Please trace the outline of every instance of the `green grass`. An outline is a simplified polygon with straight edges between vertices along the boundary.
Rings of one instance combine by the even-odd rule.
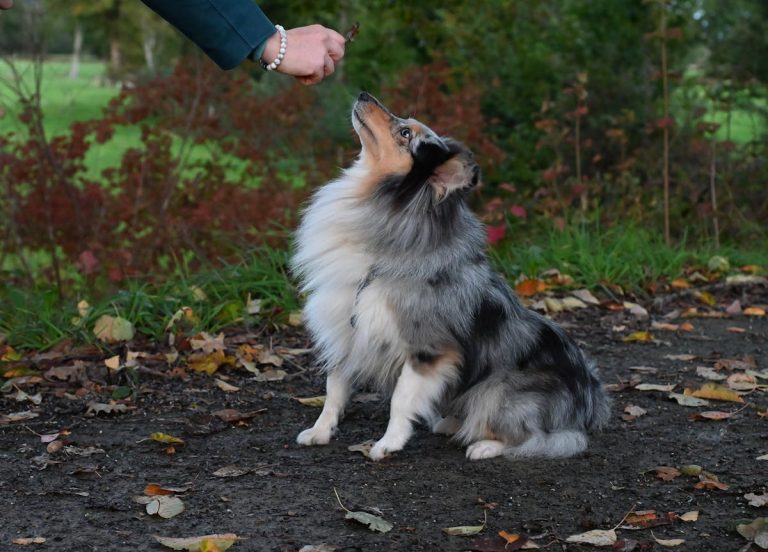
[[[48,137],[66,134],[72,123],[98,118],[110,100],[120,93],[119,87],[105,82],[105,64],[100,61],[85,61],[81,63],[79,75],[74,79],[69,78],[69,63],[62,61],[46,61],[43,65],[43,75],[41,91],[41,105],[44,116],[44,125]],[[103,144],[94,144],[87,153],[85,177],[98,182],[104,169],[119,166],[126,149],[140,147],[141,129],[137,126],[119,126],[110,140]],[[18,99],[4,82],[12,76],[7,64],[0,63],[0,112],[4,111],[5,115],[0,117],[0,135],[14,132],[24,135],[24,129],[17,118],[19,111]],[[206,161],[219,152],[216,144],[195,144],[190,147],[188,162]],[[228,157],[227,177],[237,181],[246,167],[246,163],[235,158]],[[15,65],[29,87],[33,82],[33,67],[29,61],[16,61]],[[174,137],[172,148],[175,155],[182,148],[182,138]]]
[[[604,228],[594,223],[569,225],[563,232],[554,231],[541,235],[530,236],[528,240],[507,240],[494,249],[493,258],[497,267],[512,281],[521,274],[533,277],[548,269],[556,268],[574,278],[577,285],[592,288],[598,288],[605,283],[617,284],[630,291],[641,291],[644,285],[665,279],[669,280],[682,276],[686,267],[705,267],[709,259],[716,254],[724,256],[729,259],[733,268],[752,263],[768,268],[768,244],[755,244],[755,251],[746,251],[729,245],[716,252],[708,247],[699,247],[684,241],[668,247],[659,235],[637,226],[627,225]]]
[[[93,297],[81,292],[78,297],[60,301],[55,291],[48,289],[35,289],[0,286],[0,332],[11,346],[22,349],[43,350],[64,339],[71,339],[77,343],[87,343],[96,341],[91,328],[102,314],[119,315],[133,323],[138,333],[157,342],[164,341],[166,326],[176,312],[183,307],[191,307],[194,321],[186,323],[185,329],[191,336],[202,330],[212,332],[234,324],[258,324],[268,320],[280,320],[299,307],[296,294],[286,272],[288,252],[262,247],[248,254],[237,264],[226,264],[220,268],[192,273],[182,265],[173,274],[157,284],[133,280],[127,282],[125,289],[105,297]],[[87,300],[93,308],[80,324],[72,323],[78,318],[77,305],[79,299]],[[261,312],[257,315],[249,315],[246,311],[248,296],[261,301]]]

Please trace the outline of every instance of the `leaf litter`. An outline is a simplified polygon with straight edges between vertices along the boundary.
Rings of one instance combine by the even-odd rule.
[[[334,488],[333,490],[338,502],[339,506],[346,512],[345,519],[351,519],[366,526],[372,531],[383,533],[389,532],[394,526],[391,522],[387,521],[381,517],[367,512],[357,511],[352,511],[348,509],[343,505],[336,489]]]

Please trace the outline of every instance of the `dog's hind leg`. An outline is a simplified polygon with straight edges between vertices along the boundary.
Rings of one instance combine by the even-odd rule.
[[[328,373],[326,388],[326,397],[322,412],[316,421],[313,427],[302,431],[297,438],[297,443],[304,445],[325,445],[329,443],[331,436],[338,426],[339,420],[350,397],[352,386],[348,378],[340,370],[334,369]]]
[[[370,459],[379,460],[391,453],[402,449],[412,434],[412,424],[418,417],[429,419],[434,416],[435,405],[444,392],[446,387],[457,375],[452,355],[447,355],[428,364],[409,359],[405,364],[397,381],[391,401],[390,418],[385,435],[374,446],[369,453]]]
[[[453,416],[449,416],[445,417],[437,417],[430,426],[433,433],[437,434],[452,435],[458,432],[462,424],[461,420]]]

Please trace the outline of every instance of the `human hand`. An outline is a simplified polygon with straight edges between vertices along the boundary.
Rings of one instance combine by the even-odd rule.
[[[0,9],[5,9],[3,10],[9,9],[14,6],[13,5],[13,0],[0,0]]]
[[[317,84],[334,72],[336,63],[343,58],[345,51],[345,38],[335,31],[316,24],[287,30],[287,45],[284,58],[276,71],[296,78],[305,85]],[[280,47],[280,34],[276,33],[267,40],[267,44],[261,58],[267,64],[276,58]]]

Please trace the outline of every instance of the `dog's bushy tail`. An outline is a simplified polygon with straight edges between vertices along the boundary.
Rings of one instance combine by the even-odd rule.
[[[538,431],[522,443],[504,450],[504,455],[510,458],[566,458],[584,452],[587,447],[588,438],[584,432],[576,430],[560,430],[546,433]]]

